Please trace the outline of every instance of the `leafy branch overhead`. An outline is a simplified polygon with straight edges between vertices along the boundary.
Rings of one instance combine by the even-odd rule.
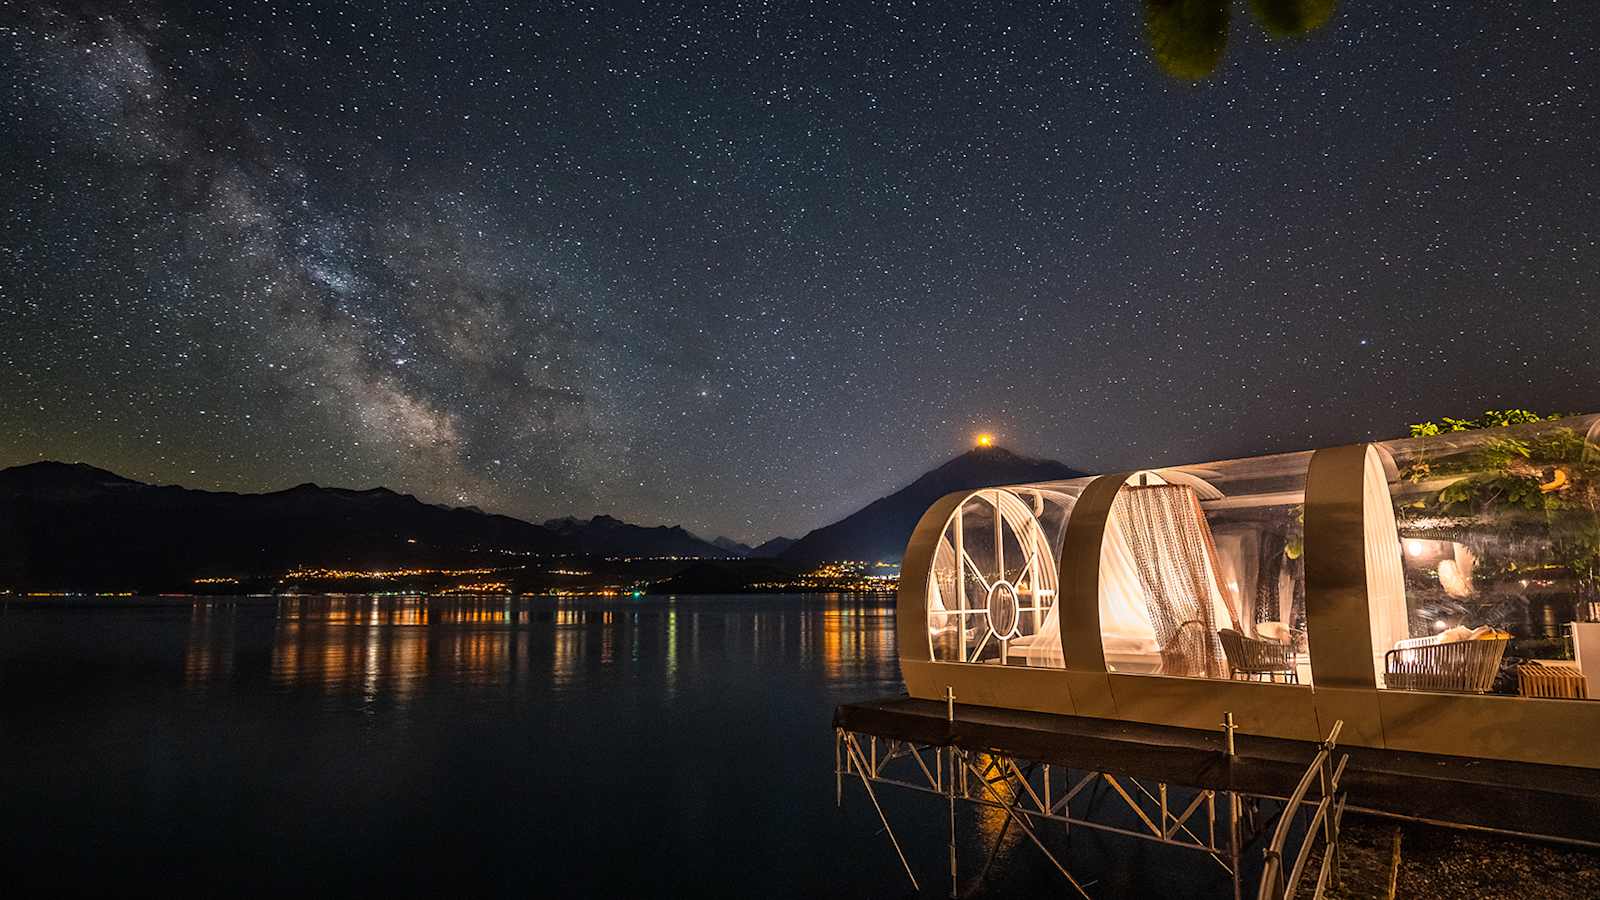
[[[1487,410],[1477,418],[1461,419],[1442,417],[1438,420],[1409,425],[1411,436],[1416,437],[1430,436],[1446,433],[1468,431],[1561,419],[1571,415],[1564,413],[1543,415],[1524,409],[1507,409],[1503,410]]]
[[[1164,72],[1176,78],[1194,81],[1206,78],[1218,68],[1227,45],[1233,3],[1229,0],[1145,0],[1145,30],[1156,62]],[[1256,22],[1269,37],[1276,39],[1302,38],[1326,24],[1335,12],[1336,0],[1250,0],[1250,8]]]

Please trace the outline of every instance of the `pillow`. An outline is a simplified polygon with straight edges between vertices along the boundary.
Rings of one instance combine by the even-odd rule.
[[[1256,627],[1257,635],[1263,639],[1281,642],[1287,642],[1291,634],[1289,627],[1281,622],[1267,621],[1258,623]]]
[[[1159,646],[1153,638],[1137,636],[1131,636],[1109,633],[1103,635],[1103,652],[1122,655],[1151,655],[1159,652]]]

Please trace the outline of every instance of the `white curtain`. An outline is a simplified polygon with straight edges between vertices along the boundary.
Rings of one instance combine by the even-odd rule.
[[[1099,563],[1099,600],[1100,626],[1104,652],[1115,655],[1142,655],[1154,657],[1159,653],[1159,645],[1149,615],[1135,557],[1115,505],[1105,527]],[[1062,667],[1064,663],[1059,636],[1058,607],[1053,607],[1037,639],[1029,642],[1026,660],[1030,666]]]
[[[1143,589],[1147,612],[1161,645],[1164,673],[1220,675],[1222,651],[1215,632],[1225,623],[1243,631],[1236,601],[1223,584],[1212,535],[1193,487],[1180,484],[1142,485],[1123,488],[1113,505],[1119,525],[1129,540]]]
[[[1065,664],[1064,655],[1059,634],[1059,602],[1052,604],[1044,622],[1038,632],[1034,635],[1019,639],[1026,642],[1025,649],[1026,664],[1031,667],[1042,667],[1063,668]]]
[[[1150,619],[1134,554],[1119,518],[1119,509],[1115,504],[1106,525],[1101,550],[1099,580],[1099,604],[1101,632],[1104,652],[1112,654],[1156,654],[1159,650],[1156,634]]]

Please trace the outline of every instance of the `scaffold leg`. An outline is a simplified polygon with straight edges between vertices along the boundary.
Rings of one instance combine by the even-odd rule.
[[[867,776],[867,766],[852,738],[846,749],[856,768],[861,781],[888,836],[914,890],[920,891],[920,887],[882,808]]]
[[[1085,900],[1089,900],[1089,896],[1082,886],[1046,846],[1026,821],[1015,810],[1015,804],[1020,801],[1021,792],[1017,792],[1018,798],[1008,803],[994,788],[984,774],[973,769],[967,764],[968,771],[977,777],[977,781],[981,786],[1003,810],[1011,821],[1031,840],[1040,851]]]

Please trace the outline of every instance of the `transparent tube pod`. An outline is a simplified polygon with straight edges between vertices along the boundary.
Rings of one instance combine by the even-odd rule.
[[[940,661],[1059,668],[1064,665],[1058,604],[1060,592],[1059,556],[1064,531],[1077,495],[1090,478],[1072,481],[985,489],[970,492],[956,503],[939,533],[926,586],[927,629],[931,659]]]
[[[1308,684],[1313,680],[1307,654],[1303,525],[1306,475],[1312,453],[1307,452],[1139,471],[1127,476],[1111,507],[1100,554],[1099,600],[1102,647],[1108,671],[1176,676]]]
[[[1193,465],[1153,468],[1050,483],[985,487],[942,497],[918,522],[904,558],[896,619],[902,673],[911,696],[1030,711],[1210,729],[1227,716],[1251,733],[1317,741],[1339,720],[1349,743],[1373,747],[1600,768],[1600,638],[1600,415]]]
[[[1590,624],[1600,620],[1600,415],[1378,443],[1392,515],[1393,566],[1379,573],[1382,587],[1369,593],[1374,630],[1375,674],[1382,687],[1545,697],[1555,699],[1600,699],[1600,626]]]

